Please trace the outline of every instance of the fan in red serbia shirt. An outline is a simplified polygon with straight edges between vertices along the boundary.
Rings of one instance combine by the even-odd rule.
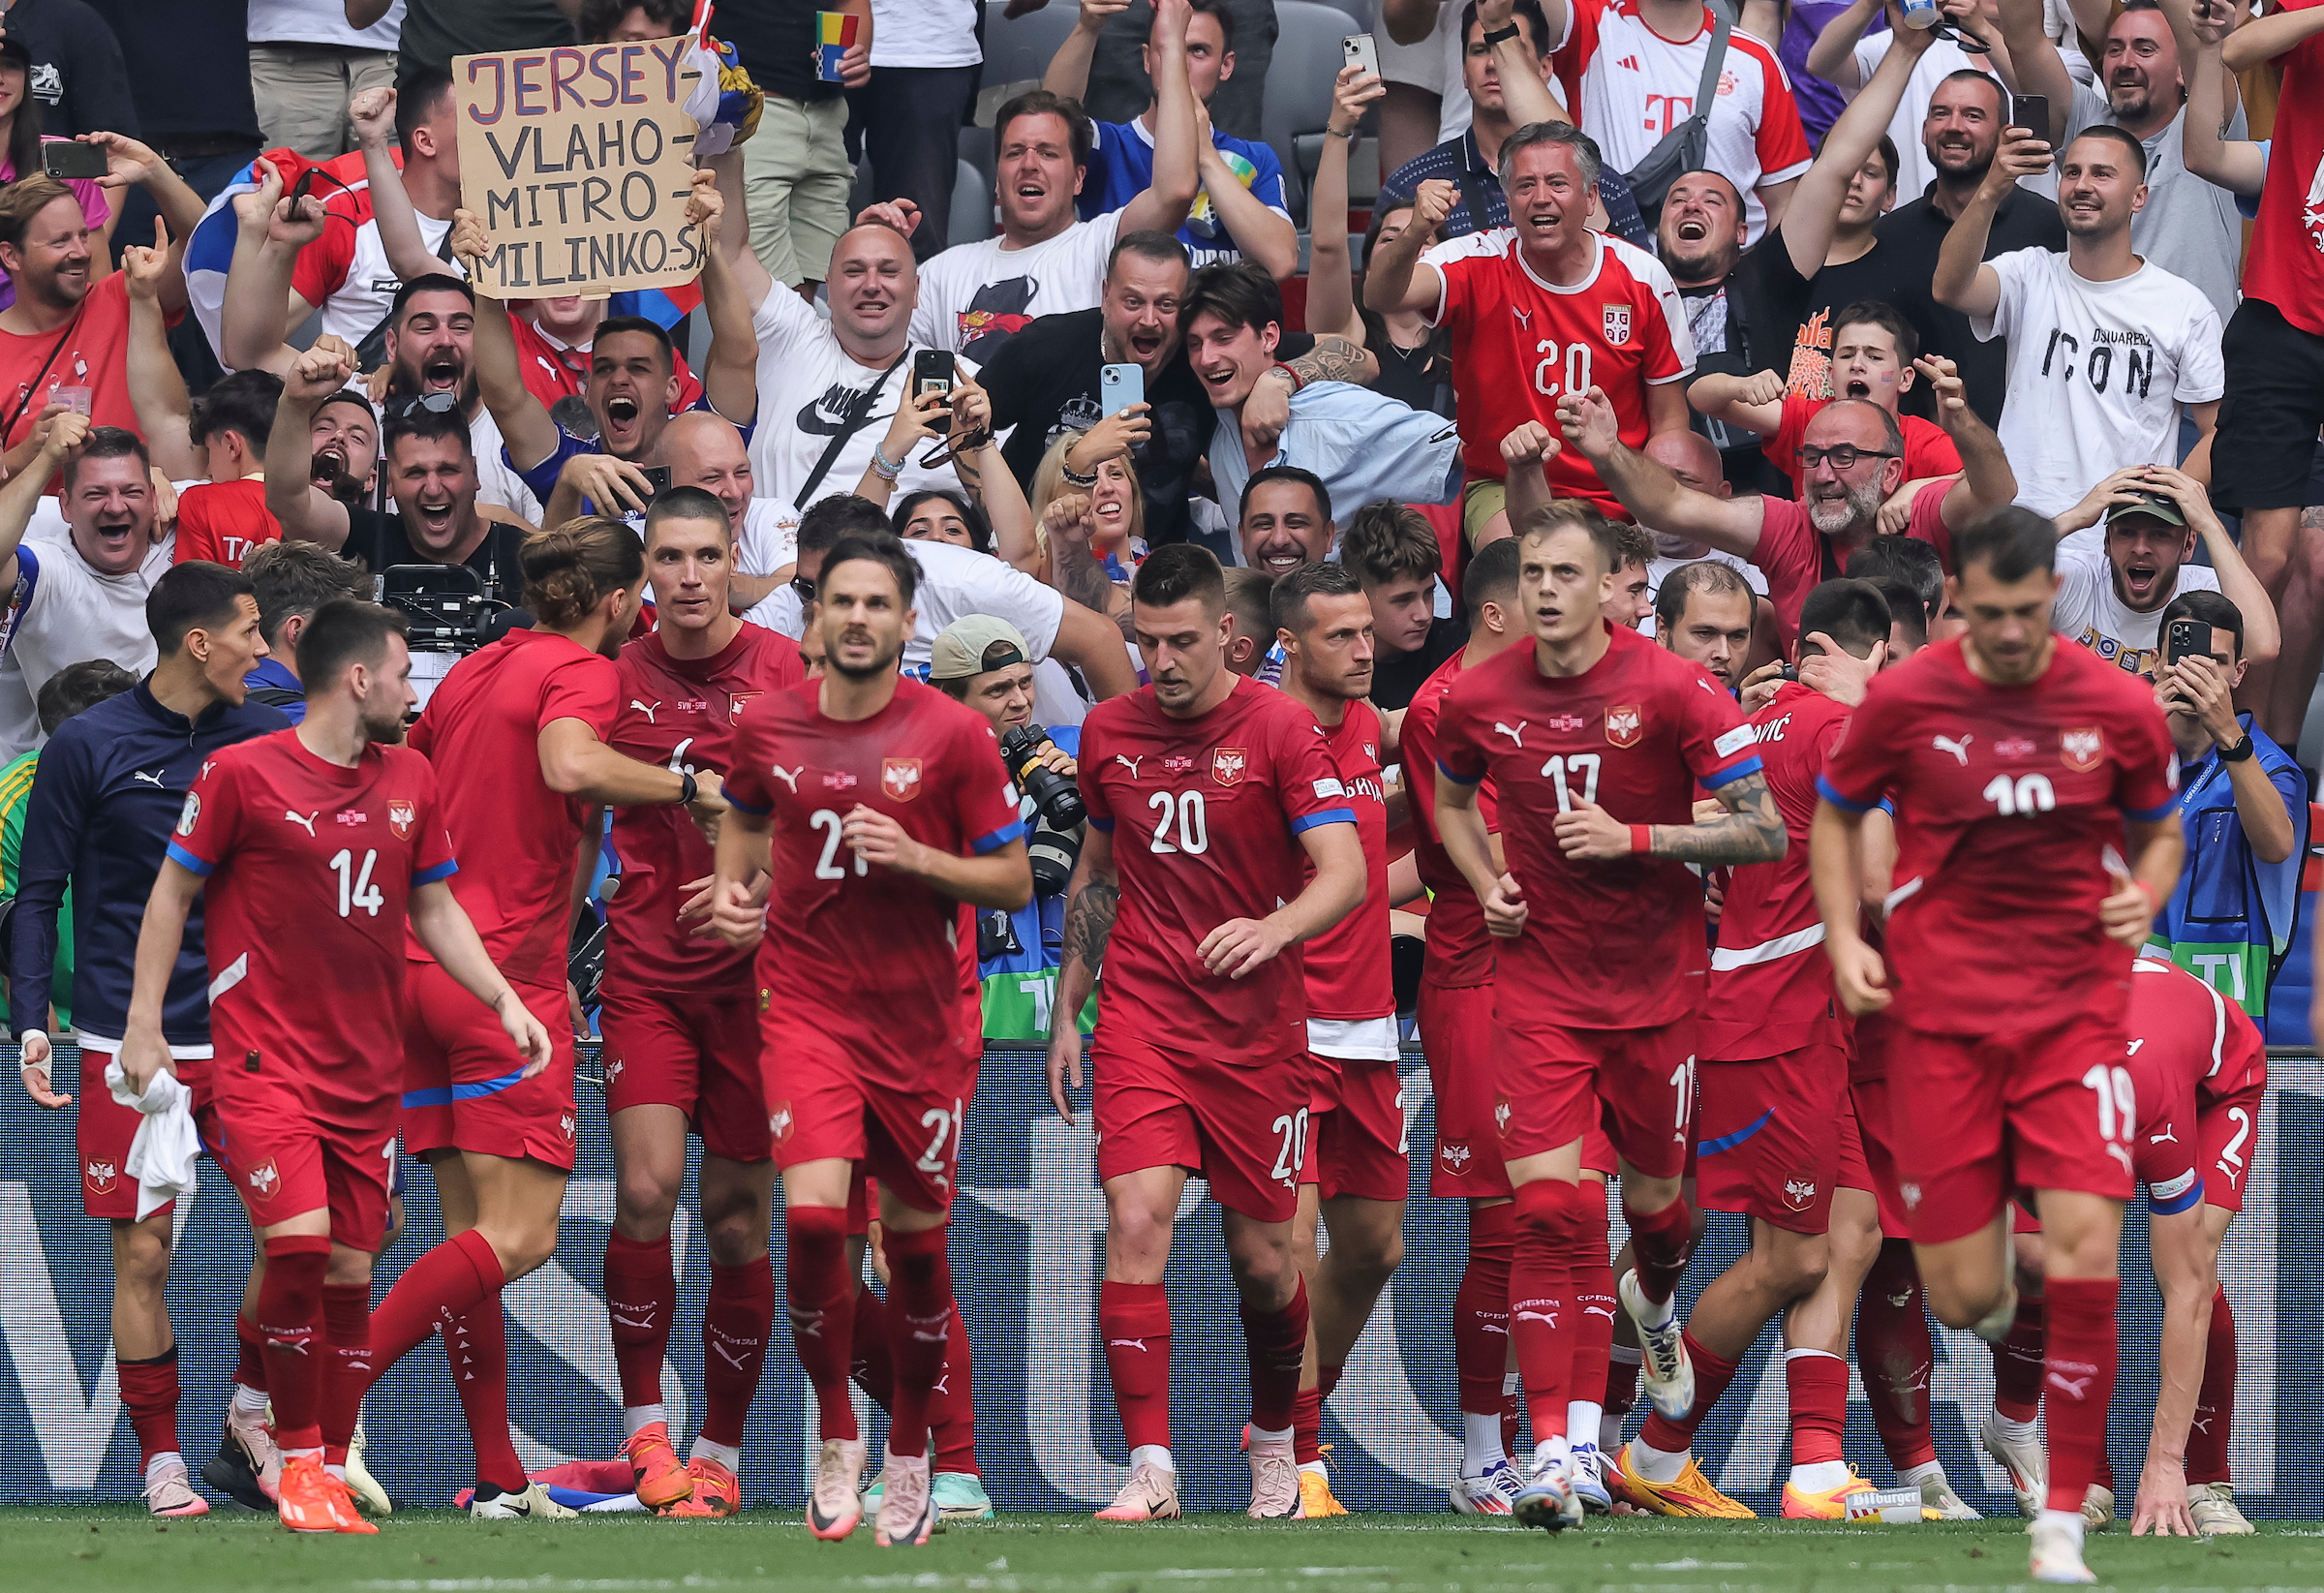
[[[340,597],[319,607],[299,638],[308,708],[302,726],[224,749],[206,762],[183,811],[145,916],[121,1063],[138,1083],[170,1062],[161,1025],[163,989],[196,898],[205,892],[213,1036],[240,1064],[208,1071],[195,1105],[203,1141],[239,1193],[267,1262],[256,1309],[284,1461],[277,1509],[291,1531],[370,1534],[339,1475],[371,1374],[370,1270],[386,1229],[399,1097],[394,1076],[377,1066],[377,1042],[403,1023],[407,933],[435,956],[479,1016],[494,1020],[502,1066],[537,1074],[551,1059],[547,1030],[515,997],[445,880],[457,871],[433,772],[426,758],[401,746],[404,717],[414,701],[401,618],[378,606]]]
[[[847,1390],[856,1279],[848,1266],[848,1191],[858,1170],[876,1178],[890,1275],[888,1352],[895,1370],[877,1543],[925,1546],[937,1516],[928,1455],[931,1399],[944,1367],[955,1308],[946,1246],[961,1144],[982,1048],[973,908],[1022,908],[1032,891],[1017,797],[985,717],[897,672],[913,623],[918,568],[901,542],[848,536],[828,552],[819,579],[818,623],[828,663],[821,679],[762,695],[744,710],[733,745],[728,815],[719,839],[713,922],[731,946],[756,945],[764,1112],[785,1189],[787,1285],[794,1341],[818,1401],[822,1442],[807,1514],[811,1532],[827,1541],[848,1537],[863,1516],[857,1491],[866,1455]]]
[[[1619,537],[1595,508],[1566,501],[1529,509],[1520,521],[1518,604],[1532,640],[1464,673],[1445,701],[1437,761],[1437,823],[1445,850],[1469,883],[1500,946],[1494,1004],[1498,1146],[1515,1194],[1519,1229],[1511,1292],[1511,1324],[1537,1447],[1514,1515],[1552,1531],[1580,1518],[1566,1425],[1573,1346],[1573,1234],[1586,1222],[1580,1177],[1583,1136],[1603,1117],[1619,1153],[1624,1205],[1638,1264],[1617,1290],[1639,1330],[1648,1391],[1660,1411],[1679,1417],[1693,1404],[1693,1380],[1671,1297],[1686,1263],[1692,1217],[1679,1192],[1695,1092],[1695,1014],[1706,960],[1698,866],[1766,861],[1783,854],[1784,834],[1749,727],[1732,699],[1704,670],[1605,618],[1616,589]],[[1489,779],[1497,792],[1504,863],[1494,863],[1476,792]],[[1546,497],[1537,464],[1520,465],[1512,499]],[[1714,820],[1693,821],[1697,784],[1728,810]]]
[[[1292,1429],[1309,1319],[1308,1295],[1290,1249],[1313,1096],[1301,948],[1362,905],[1366,873],[1355,809],[1321,725],[1300,701],[1232,673],[1226,659],[1235,628],[1218,562],[1198,545],[1160,548],[1140,568],[1132,589],[1134,631],[1151,685],[1098,706],[1083,725],[1079,779],[1091,818],[1068,911],[1048,1064],[1052,1100],[1065,1118],[1084,1077],[1081,1038],[1073,1020],[1105,971],[1092,1053],[1097,1166],[1110,1212],[1099,1323],[1131,1463],[1130,1478],[1099,1520],[1141,1521],[1180,1516],[1169,1421],[1171,1316],[1162,1282],[1179,1196],[1190,1171],[1203,1174],[1221,1208],[1249,1363],[1253,1517],[1288,1518],[1303,1514]]]
[[[616,810],[612,827],[622,884],[608,899],[607,957],[600,1022],[608,1116],[613,1127],[617,1202],[605,1250],[606,1298],[639,1500],[677,1516],[723,1516],[739,1511],[738,1451],[772,1327],[775,1300],[768,1250],[773,1173],[758,1058],[758,1016],[748,953],[696,933],[715,861],[711,846],[681,809],[636,805]],[[729,612],[735,545],[723,505],[701,488],[678,487],[657,498],[645,520],[645,556],[658,628],[621,650],[611,747],[629,757],[683,773],[727,775],[738,720],[750,701],[805,679],[794,643]],[[703,1329],[707,1401],[689,1461],[679,1461],[668,1429],[659,1384],[677,1302],[669,1228],[685,1173],[688,1128],[702,1137],[701,1199],[712,1268]]]
[[[1969,628],[1875,681],[1822,777],[1812,860],[1838,996],[1851,1013],[1888,1011],[1897,1169],[1929,1302],[1942,1321],[1999,1338],[2016,1308],[2002,1238],[2012,1189],[2034,1189],[2048,1254],[2046,1388],[2050,1455],[2047,1506],[2033,1525],[2035,1579],[2081,1579],[2082,1498],[2098,1472],[2116,1362],[2117,1245],[2124,1203],[2132,1188],[2136,1102],[2113,1086],[2125,1051],[2131,958],[2150,934],[2156,904],[2176,885],[2185,845],[2175,812],[2175,754],[2159,710],[2144,684],[2051,635],[2056,529],[2032,511],[2009,507],[1984,516],[1962,533],[1949,594]],[[1897,853],[1882,956],[1858,930],[1860,816],[1885,798],[1895,804]]]
[[[1600,167],[1594,146],[1569,124],[1538,123],[1513,133],[1499,154],[1512,226],[1459,238],[1422,254],[1422,248],[1460,198],[1452,182],[1431,180],[1418,189],[1413,225],[1382,248],[1364,275],[1366,303],[1378,312],[1414,311],[1452,333],[1455,388],[1463,422],[1464,521],[1472,546],[1509,534],[1499,496],[1506,471],[1497,441],[1527,420],[1549,424],[1560,397],[1601,387],[1609,397],[1622,442],[1640,449],[1653,434],[1687,430],[1691,416],[1681,383],[1694,370],[1696,353],[1689,322],[1669,273],[1653,255],[1588,227]],[[1583,498],[1618,518],[1622,506],[1586,458],[1569,451],[1552,459],[1548,477],[1558,496]]]

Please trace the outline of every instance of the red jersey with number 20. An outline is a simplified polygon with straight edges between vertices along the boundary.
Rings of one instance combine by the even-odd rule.
[[[745,708],[761,693],[801,684],[805,670],[791,640],[759,626],[744,625],[726,648],[709,659],[671,659],[658,632],[627,643],[617,662],[620,703],[609,744],[630,757],[686,772],[728,774],[736,723]],[[608,901],[608,978],[636,992],[711,991],[737,996],[746,993],[751,953],[690,933],[677,918],[689,883],[715,872],[714,853],[683,805],[623,807],[614,810],[613,840],[622,867],[622,886]]]
[[[763,694],[745,707],[734,740],[725,798],[744,812],[772,815],[770,909],[755,966],[770,1015],[823,1036],[856,1059],[864,1079],[911,1089],[976,1057],[982,1044],[972,908],[919,879],[863,860],[841,841],[844,820],[860,805],[894,818],[914,841],[953,856],[985,855],[1023,837],[1019,804],[988,720],[939,691],[906,678],[885,709],[865,720],[841,721],[821,713],[816,681]]]
[[[1940,1033],[1991,1034],[2043,1026],[2086,1005],[2118,1016],[2126,1004],[2132,951],[2104,935],[2097,909],[2125,866],[2125,817],[2158,823],[2174,808],[2177,757],[2150,687],[2077,646],[2057,643],[2043,674],[2026,686],[1997,686],[1975,676],[1958,639],[1935,644],[1875,679],[1819,780],[1819,795],[1848,812],[1862,812],[1887,796],[1894,801],[1898,854],[1884,935],[1895,1019],[1911,1027]]]
[[[1580,801],[1594,803],[1623,825],[1690,825],[1697,783],[1713,792],[1761,770],[1756,739],[1735,702],[1706,671],[1624,628],[1609,626],[1606,654],[1578,676],[1542,675],[1531,645],[1517,646],[1461,676],[1445,704],[1438,768],[1461,784],[1489,778],[1498,789],[1507,867],[1530,910],[1520,936],[1499,943],[1495,1015],[1500,1024],[1592,1028],[1648,1027],[1669,1024],[1697,1009],[1707,961],[1700,879],[1682,862],[1635,855],[1614,861],[1575,861],[1565,856],[1553,832],[1556,815]]]
[[[1443,663],[1413,696],[1400,728],[1399,747],[1416,817],[1412,831],[1417,872],[1430,893],[1423,978],[1442,989],[1473,988],[1492,983],[1496,951],[1475,894],[1444,849],[1438,833],[1435,778],[1443,709],[1447,696],[1464,672],[1464,651]],[[1489,781],[1478,787],[1477,806],[1489,834],[1499,829],[1493,787]]]
[[[1366,700],[1351,701],[1339,726],[1325,728],[1325,741],[1337,770],[1362,843],[1367,873],[1365,901],[1355,910],[1302,947],[1309,1019],[1338,1022],[1392,1017],[1395,1010],[1389,920],[1387,827],[1380,748],[1382,732],[1378,713]],[[1311,880],[1314,873],[1311,861],[1302,872]]]
[[[1122,898],[1102,978],[1098,1036],[1117,1035],[1169,1051],[1243,1066],[1267,1065],[1304,1050],[1307,1008],[1300,948],[1290,948],[1238,981],[1209,973],[1197,952],[1213,929],[1236,918],[1261,919],[1299,895],[1307,859],[1297,836],[1317,825],[1357,821],[1321,727],[1304,706],[1275,690],[1239,677],[1222,703],[1193,720],[1164,714],[1150,686],[1097,705],[1083,724],[1079,780],[1092,824],[1110,835]]]

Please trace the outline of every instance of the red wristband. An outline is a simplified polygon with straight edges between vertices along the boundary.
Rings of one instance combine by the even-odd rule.
[[[2160,903],[2154,889],[2142,880],[2133,879],[2132,884],[2145,895],[2149,901],[2151,914],[2160,914]]]
[[[1300,375],[1288,363],[1277,361],[1270,368],[1282,372],[1292,382],[1295,393],[1303,389],[1304,382]]]
[[[1631,840],[1631,849],[1635,855],[1648,855],[1651,851],[1651,825],[1630,825],[1629,828]]]

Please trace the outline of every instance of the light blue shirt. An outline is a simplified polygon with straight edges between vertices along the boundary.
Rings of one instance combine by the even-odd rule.
[[[1336,382],[1313,382],[1291,397],[1289,417],[1269,465],[1292,465],[1311,472],[1326,483],[1331,517],[1342,523],[1365,504],[1384,500],[1403,504],[1452,504],[1461,487],[1460,440],[1453,422],[1360,386]],[[1250,475],[1236,412],[1221,409],[1208,456],[1220,504],[1230,518],[1238,520],[1241,496]]]

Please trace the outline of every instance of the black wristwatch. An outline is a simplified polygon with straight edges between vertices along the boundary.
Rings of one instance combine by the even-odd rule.
[[[697,800],[698,788],[696,778],[691,772],[681,772],[682,791],[675,805],[690,805]]]
[[[2238,743],[2231,747],[2223,745],[2217,749],[2219,760],[2224,763],[2239,763],[2250,759],[2256,751],[2254,739],[2247,732]]]
[[[1500,28],[1487,31],[1482,35],[1482,40],[1489,48],[1501,42],[1517,36],[1520,31],[1513,21]]]

